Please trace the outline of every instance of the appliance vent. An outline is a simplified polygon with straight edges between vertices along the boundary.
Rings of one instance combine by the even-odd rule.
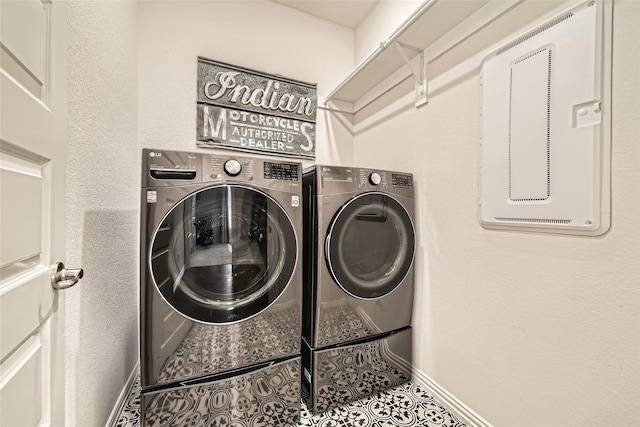
[[[574,14],[570,12],[560,17],[537,29],[519,38],[500,49],[496,53],[496,55],[499,55],[506,51],[523,42],[531,38],[568,19],[572,17]]]
[[[548,46],[518,60],[510,67],[509,84],[508,146],[509,162],[509,198],[513,201],[543,201],[548,199],[551,193],[550,170],[550,143],[552,51]]]
[[[501,222],[506,222],[529,223],[552,224],[570,224],[572,220],[564,219],[551,219],[529,218],[502,218],[496,217],[495,220]]]

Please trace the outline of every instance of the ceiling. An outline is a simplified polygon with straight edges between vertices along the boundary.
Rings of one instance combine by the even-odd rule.
[[[271,0],[273,1],[317,17],[355,30],[359,25],[377,4],[379,0]]]

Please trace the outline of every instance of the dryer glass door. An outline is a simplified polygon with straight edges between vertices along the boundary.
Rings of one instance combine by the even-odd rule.
[[[296,261],[297,241],[291,221],[281,206],[266,194],[255,189],[231,185],[205,189],[192,194],[176,204],[166,216],[154,235],[151,252],[151,269],[154,281],[164,299],[179,312],[194,320],[210,323],[230,323],[248,318],[266,309],[285,289],[293,273]]]
[[[330,224],[326,241],[325,253],[328,267],[334,279],[342,289],[352,295],[363,298],[376,298],[391,292],[403,281],[410,269],[413,262],[415,241],[413,224],[408,213],[398,201],[388,195],[380,193],[366,193],[350,200],[337,213]]]

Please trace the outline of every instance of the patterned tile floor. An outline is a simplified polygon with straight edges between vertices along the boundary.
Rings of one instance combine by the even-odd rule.
[[[416,384],[409,382],[347,405],[336,408],[320,414],[313,415],[307,409],[303,402],[301,406],[301,420],[298,426],[341,427],[386,427],[397,426],[450,427],[465,427],[464,423]],[[132,386],[130,390],[114,426],[119,427],[140,427],[139,415],[140,407],[140,383],[138,378]]]

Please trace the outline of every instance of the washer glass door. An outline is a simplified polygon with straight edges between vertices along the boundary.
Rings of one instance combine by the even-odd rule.
[[[194,320],[209,323],[227,323],[246,319],[266,309],[285,289],[293,273],[296,261],[297,241],[291,221],[280,205],[266,194],[255,189],[240,186],[227,185],[210,188],[194,193],[177,203],[165,217],[155,233],[150,254],[152,275],[155,283],[164,299],[179,312]]]
[[[413,224],[408,213],[400,203],[390,196],[380,193],[366,193],[352,199],[343,206],[334,217],[329,227],[326,241],[325,254],[329,270],[334,279],[343,290],[352,295],[363,298],[376,298],[389,293],[403,281],[410,269],[413,261],[415,240]]]

